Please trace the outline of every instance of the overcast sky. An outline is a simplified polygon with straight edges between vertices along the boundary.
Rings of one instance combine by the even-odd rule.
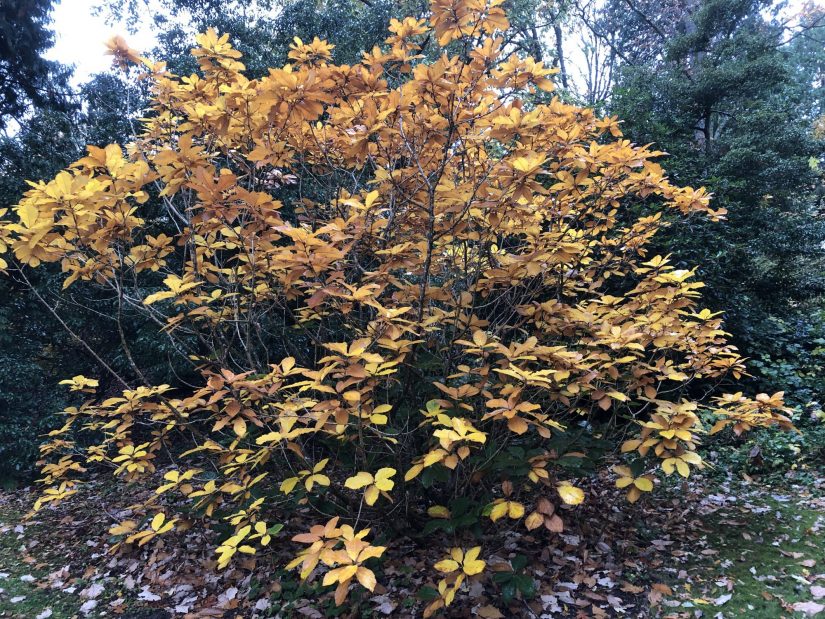
[[[149,51],[154,46],[155,38],[148,20],[134,33],[129,33],[125,23],[107,24],[103,15],[94,15],[93,10],[95,6],[101,4],[101,0],[61,0],[54,8],[52,14],[56,36],[55,45],[45,56],[51,59],[76,66],[72,83],[76,86],[85,82],[91,75],[107,70],[111,65],[111,57],[105,55],[104,42],[114,34],[119,34],[125,37],[131,47],[141,52]],[[789,0],[789,10],[793,11],[804,4],[804,0]],[[820,4],[825,5],[825,0],[815,0]],[[575,51],[571,50],[571,56],[576,57]]]
[[[149,26],[145,25],[135,33],[129,33],[125,23],[107,24],[103,15],[93,15],[93,8],[101,4],[101,0],[62,0],[53,7],[52,16],[55,33],[55,46],[46,54],[47,58],[76,66],[72,82],[75,85],[82,84],[92,75],[106,70],[111,66],[112,58],[106,55],[105,41],[115,34],[123,35],[131,47],[142,52],[150,50],[154,46],[155,38]]]

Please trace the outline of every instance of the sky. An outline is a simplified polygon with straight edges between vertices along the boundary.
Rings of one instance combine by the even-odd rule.
[[[123,35],[131,47],[141,52],[151,50],[156,38],[147,24],[142,24],[135,33],[130,33],[125,23],[107,24],[104,15],[94,15],[94,8],[102,4],[101,0],[61,0],[52,10],[53,27],[55,31],[55,46],[46,54],[46,58],[75,66],[72,85],[76,86],[87,81],[91,75],[105,71],[111,66],[112,58],[106,55],[105,41],[115,34]]]
[[[156,40],[149,21],[139,25],[136,32],[130,33],[125,23],[121,22],[112,24],[108,23],[103,15],[94,15],[94,8],[105,0],[62,0],[53,7],[52,15],[55,32],[55,46],[45,55],[50,59],[76,66],[71,85],[77,86],[87,81],[91,75],[107,70],[111,65],[111,57],[105,55],[104,42],[115,34],[124,36],[129,45],[140,52],[150,51]],[[793,11],[801,6],[805,0],[789,0],[788,10]],[[815,0],[821,4],[825,4],[825,0]],[[571,56],[576,57],[575,51],[571,50]]]

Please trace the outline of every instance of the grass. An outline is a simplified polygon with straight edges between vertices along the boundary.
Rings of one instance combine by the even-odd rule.
[[[771,619],[803,615],[787,609],[795,602],[811,601],[810,584],[806,577],[823,571],[825,564],[825,545],[821,539],[825,528],[825,511],[810,506],[799,496],[783,496],[762,488],[758,493],[751,493],[735,504],[721,509],[703,522],[706,533],[701,540],[707,554],[689,553],[684,569],[693,576],[692,591],[683,591],[692,597],[681,609],[710,609],[715,617],[718,612],[724,617],[747,617],[751,619]],[[729,593],[730,599],[723,601]]]
[[[51,571],[60,568],[51,566],[40,557],[31,556],[26,546],[27,541],[46,532],[36,530],[44,525],[36,525],[25,528],[22,534],[14,530],[22,519],[22,513],[11,507],[0,504],[0,547],[0,572],[8,575],[0,581],[0,588],[4,589],[0,597],[0,617],[27,619],[34,619],[49,608],[52,612],[51,619],[66,619],[77,616],[82,602],[79,597],[58,589],[39,587],[36,584],[44,582]],[[34,582],[27,582],[21,578],[30,576],[34,577]],[[23,597],[21,601],[13,602],[11,600]]]

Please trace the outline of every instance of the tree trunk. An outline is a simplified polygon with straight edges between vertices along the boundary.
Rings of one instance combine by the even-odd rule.
[[[555,35],[556,53],[556,63],[560,70],[561,83],[564,89],[568,89],[568,81],[563,48],[563,37],[561,25],[560,23],[556,22],[553,27]]]

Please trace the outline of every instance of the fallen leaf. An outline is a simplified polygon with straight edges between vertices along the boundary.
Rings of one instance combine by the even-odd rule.
[[[713,601],[716,606],[720,606],[725,604],[726,603],[732,598],[732,594],[724,594],[713,600]]]
[[[160,596],[155,594],[150,591],[148,586],[144,586],[140,593],[138,594],[138,598],[145,601],[157,601],[161,599]]]
[[[811,601],[806,602],[797,602],[792,605],[793,610],[797,612],[801,612],[809,616],[815,616],[825,610],[825,605]]]
[[[477,615],[485,619],[503,619],[504,615],[495,607],[491,605],[487,605],[477,609],[476,612]]]
[[[81,612],[87,615],[93,611],[99,602],[93,599],[88,599],[80,608]]]
[[[398,605],[390,599],[388,595],[381,595],[371,598],[371,602],[376,603],[375,611],[384,615],[392,615]]]
[[[673,595],[673,592],[670,586],[662,583],[656,583],[651,587],[656,591],[669,596]]]
[[[645,588],[635,585],[628,582],[622,582],[621,586],[621,590],[628,593],[637,594],[641,593]]]
[[[93,583],[88,587],[80,592],[81,597],[84,597],[88,599],[93,599],[98,597],[104,590],[104,586],[98,583]]]

